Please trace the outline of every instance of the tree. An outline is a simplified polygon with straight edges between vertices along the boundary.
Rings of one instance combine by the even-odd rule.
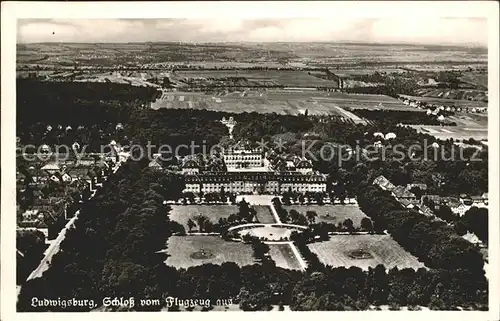
[[[349,219],[344,220],[344,222],[342,223],[345,228],[346,228],[348,232],[352,233],[354,230],[354,225],[352,220],[348,218]]]
[[[373,231],[373,226],[372,222],[368,217],[367,219],[366,217],[361,220],[361,227],[364,231],[371,232]]]
[[[318,216],[316,212],[314,211],[307,211],[306,214],[307,219],[309,222],[311,224],[315,222],[317,216]]]
[[[204,225],[207,220],[208,220],[207,217],[201,214],[200,214],[196,216],[195,219],[198,225],[199,232],[203,232],[204,230]]]

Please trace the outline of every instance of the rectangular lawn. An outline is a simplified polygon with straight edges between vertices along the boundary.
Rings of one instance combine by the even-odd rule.
[[[189,230],[187,223],[189,218],[196,223],[196,217],[199,215],[203,215],[209,219],[213,223],[217,223],[220,218],[226,218],[233,214],[238,213],[238,207],[234,205],[171,205],[172,209],[169,214],[170,220],[175,221],[184,226],[187,233]],[[192,231],[198,231],[197,225]]]
[[[287,269],[291,269],[300,270],[301,267],[289,244],[269,244],[270,249],[269,253],[271,257],[275,262],[277,267],[281,267]]]
[[[234,262],[241,266],[254,264],[253,251],[251,245],[239,242],[225,241],[218,236],[205,236],[199,235],[197,236],[171,236],[168,241],[167,246],[167,252],[169,256],[165,263],[176,268],[187,268],[191,266],[195,266],[210,263],[219,265],[225,262]],[[205,253],[206,258],[195,257],[201,253]]]
[[[357,205],[292,205],[288,206],[283,206],[283,208],[290,212],[290,210],[294,209],[298,212],[305,215],[307,211],[313,211],[317,213],[316,222],[322,222],[335,224],[342,223],[345,219],[350,218],[353,222],[355,227],[359,227],[362,219],[367,217],[359,208]]]
[[[309,249],[316,254],[322,263],[335,267],[343,266],[347,268],[352,266],[356,266],[366,270],[370,267],[374,267],[379,264],[383,264],[387,268],[397,267],[401,269],[406,268],[412,268],[417,269],[425,266],[420,262],[416,258],[406,251],[389,235],[333,235],[328,241],[312,243],[308,245]],[[371,255],[371,258],[353,258],[348,255],[354,250],[362,250]]]
[[[276,219],[275,221],[273,214],[272,216],[271,210],[269,206],[259,205],[254,205],[252,206],[257,212],[257,218],[260,224],[261,223],[276,223]]]

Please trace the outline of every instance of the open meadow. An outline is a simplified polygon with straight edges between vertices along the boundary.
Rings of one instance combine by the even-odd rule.
[[[241,266],[254,264],[253,251],[251,245],[238,242],[225,241],[218,236],[206,236],[198,235],[196,236],[171,236],[168,241],[167,246],[167,252],[169,256],[165,262],[168,265],[178,268],[184,268],[211,263],[212,264],[221,264],[225,262],[234,262]]]
[[[316,254],[322,263],[335,267],[346,266],[344,267],[356,266],[366,270],[370,267],[374,267],[379,264],[383,264],[387,268],[397,267],[401,269],[406,268],[412,268],[416,269],[425,266],[409,253],[404,250],[390,235],[337,235],[331,236],[329,241],[312,243],[308,245],[309,249]]]
[[[285,206],[284,204],[283,208],[289,212],[293,209],[302,214],[305,215],[307,211],[313,211],[317,213],[316,222],[322,222],[334,224],[342,223],[345,220],[349,218],[353,221],[355,227],[359,227],[362,219],[367,217],[359,208],[357,205],[295,205]]]

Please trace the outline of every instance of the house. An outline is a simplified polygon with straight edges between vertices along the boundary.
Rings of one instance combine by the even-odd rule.
[[[398,200],[400,203],[400,204],[407,208],[412,209],[410,208],[415,208],[419,203],[418,199],[409,199],[401,198]]]
[[[468,233],[464,235],[461,237],[473,244],[480,244],[482,243],[478,237],[473,233],[467,232]]]
[[[488,193],[484,193],[482,194],[483,202],[486,206],[488,203]]]
[[[401,200],[405,200],[412,201],[416,200],[416,196],[405,187],[406,186],[399,186],[395,187],[392,191],[392,194],[396,199]]]
[[[378,185],[381,189],[385,190],[392,191],[395,187],[389,180],[382,175],[381,175],[374,179],[373,184],[374,185]]]
[[[456,197],[442,197],[442,204],[446,205],[451,208],[453,208],[457,207],[462,203],[460,199]]]
[[[470,209],[470,206],[468,206],[464,204],[460,204],[457,206],[450,207],[451,211],[459,216],[463,216],[464,215],[466,211]]]
[[[470,198],[472,201],[474,205],[481,204],[483,204],[484,200],[482,196],[471,196]]]
[[[425,216],[430,216],[434,215],[433,211],[427,206],[422,204],[417,208],[419,208],[419,212],[422,214],[427,215]]]
[[[44,171],[45,171],[50,175],[54,174],[55,173],[60,171],[60,167],[57,164],[53,163],[49,163],[47,164],[40,169]]]
[[[49,174],[45,171],[40,169],[37,169],[30,167],[29,171],[29,175],[30,173],[32,179],[30,183],[30,185],[34,185],[45,184],[49,178]]]
[[[421,196],[420,201],[421,205],[426,205],[430,202],[434,203],[436,205],[440,205],[442,201],[442,197],[438,195],[432,194],[426,194]]]
[[[418,188],[422,191],[426,191],[427,189],[427,185],[422,183],[409,183],[411,184],[407,184],[406,188],[409,190],[411,190],[413,188]]]
[[[473,205],[473,200],[469,195],[465,194],[461,194],[459,200],[464,204],[469,206]]]

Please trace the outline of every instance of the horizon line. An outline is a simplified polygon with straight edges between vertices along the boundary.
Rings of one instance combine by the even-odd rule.
[[[268,44],[276,43],[279,44],[332,44],[375,45],[403,45],[424,46],[447,47],[480,48],[488,49],[488,45],[475,42],[467,43],[455,43],[451,42],[447,43],[443,43],[402,41],[397,42],[369,41],[361,41],[363,40],[355,41],[351,40],[329,41],[326,40],[322,41],[194,41],[172,40],[170,41],[139,41],[113,42],[107,41],[103,42],[99,41],[78,41],[74,42],[68,41],[61,41],[49,42],[45,41],[37,42],[17,42],[16,45],[45,44],[189,44],[193,45],[198,44],[257,44],[261,43]]]

